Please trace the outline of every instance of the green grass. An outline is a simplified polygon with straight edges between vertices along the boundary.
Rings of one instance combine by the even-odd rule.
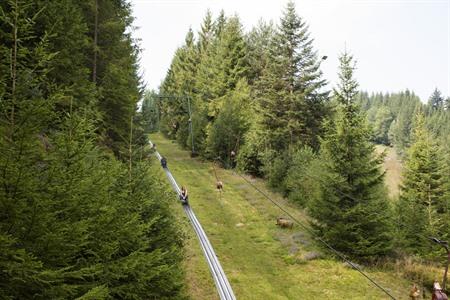
[[[217,169],[217,175],[224,184],[224,193],[219,193],[215,188],[215,178],[211,162],[206,162],[189,157],[189,152],[180,149],[175,143],[165,139],[159,134],[151,135],[151,140],[157,144],[158,151],[167,158],[169,167],[179,184],[187,186],[190,198],[190,203],[210,240],[238,299],[389,299],[358,273],[345,266],[341,261],[325,258],[307,261],[303,258],[306,253],[316,250],[313,242],[307,233],[297,226],[292,229],[280,229],[275,225],[277,216],[283,216],[282,212],[256,191],[241,178],[229,170]],[[181,205],[175,204],[175,210],[186,229],[187,238],[186,257],[187,288],[192,299],[218,299],[212,279],[194,233],[184,215]],[[397,277],[396,274],[374,270],[365,271],[400,299],[408,297],[400,297],[409,291],[410,282]],[[301,220],[307,222],[304,213],[276,194],[267,191],[262,180],[247,177],[260,188],[265,191]],[[166,177],[160,167],[159,176]]]
[[[400,187],[402,179],[401,172],[402,174],[402,163],[394,148],[393,147],[389,147],[382,145],[377,145],[375,150],[379,153],[385,151],[386,155],[384,160],[383,167],[386,172],[385,179],[385,183],[388,189],[389,196],[394,199],[399,195],[400,191]]]

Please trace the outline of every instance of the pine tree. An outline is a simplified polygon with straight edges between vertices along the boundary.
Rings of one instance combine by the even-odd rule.
[[[221,10],[218,17],[217,18],[214,23],[213,29],[216,37],[220,37],[222,34],[224,28],[227,21],[224,10]]]
[[[271,22],[267,23],[261,20],[260,20],[255,28],[254,28],[247,34],[246,38],[246,42],[248,46],[248,57],[249,67],[248,76],[249,84],[252,85],[256,83],[260,78],[263,74],[263,70],[267,68],[267,67],[270,62],[270,49],[273,44],[273,39],[275,38],[276,30],[275,25]]]
[[[388,134],[393,118],[392,114],[390,110],[387,106],[383,106],[378,109],[375,117],[374,126],[374,142],[380,144],[389,145],[390,143]]]
[[[40,25],[35,28],[36,35],[44,35],[47,29],[49,36],[48,50],[56,54],[51,63],[51,67],[49,75],[56,84],[66,87],[64,100],[57,104],[60,110],[68,110],[71,104],[73,112],[79,108],[86,113],[88,108],[95,110],[96,98],[95,84],[91,82],[90,74],[89,57],[86,55],[90,50],[88,30],[83,9],[79,2],[71,0],[55,1],[50,2],[38,0],[33,2],[38,5],[37,10],[43,9],[36,21]],[[94,111],[91,111],[91,118],[96,118]]]
[[[161,102],[162,113],[161,124],[162,132],[169,137],[176,139],[181,146],[186,147],[189,142],[189,103],[191,109],[191,113],[198,111],[197,104],[196,98],[192,97],[195,93],[194,92],[196,81],[197,67],[199,59],[199,51],[196,46],[193,32],[190,28],[185,39],[185,44],[176,51],[167,75],[160,89],[160,94],[163,98]]]
[[[427,240],[428,236],[437,236],[441,235],[447,211],[447,206],[443,198],[444,191],[442,170],[441,168],[442,162],[438,148],[430,134],[426,129],[423,113],[419,112],[416,116],[412,145],[408,150],[408,154],[403,175],[403,181],[400,198],[398,206],[400,245],[406,252],[424,255],[432,250],[431,246]]]
[[[175,84],[172,91],[167,95],[179,97],[171,99],[172,100],[166,104],[175,109],[176,114],[172,116],[172,123],[176,119],[177,127],[176,136],[178,143],[184,147],[187,146],[189,140],[189,108],[192,111],[195,103],[188,103],[187,97],[192,94],[195,87],[197,69],[197,65],[199,60],[193,33],[190,28],[185,39],[185,45],[178,50],[172,66],[173,70]],[[191,101],[192,97],[188,100]]]
[[[201,26],[201,30],[199,33],[198,50],[199,48],[199,62],[197,67],[198,71],[197,72],[195,85],[196,97],[198,104],[217,96],[214,92],[209,82],[214,76],[212,65],[214,62],[214,54],[216,46],[217,38],[214,31],[214,24],[211,12],[208,10]]]
[[[213,39],[214,30],[214,26],[212,18],[211,10],[207,10],[207,12],[203,20],[203,22],[201,26],[201,31],[199,32],[199,36],[198,47],[199,51],[202,55],[206,55],[206,52],[209,46]]]
[[[307,24],[296,14],[294,2],[289,2],[280,22],[271,50],[270,63],[259,80],[256,84],[257,94],[259,101],[260,113],[262,117],[262,125],[265,129],[266,143],[269,148],[278,151],[300,143],[316,146],[320,135],[321,122],[325,114],[324,102],[328,93],[321,91],[326,82],[321,78],[320,64],[312,46],[312,40],[309,36]]]
[[[85,95],[93,86],[84,63],[89,60],[85,49],[71,49],[87,40],[71,41],[59,35],[67,30],[68,37],[82,37],[88,25],[81,16],[80,1],[53,1],[12,0],[0,3],[0,129],[0,202],[2,206],[0,215],[0,297],[7,299],[109,299],[113,298],[132,299],[148,298],[167,299],[183,299],[182,284],[183,280],[181,247],[182,241],[168,205],[167,193],[151,173],[147,162],[138,163],[144,155],[140,146],[146,143],[139,125],[128,132],[129,160],[125,163],[116,159],[108,150],[98,146],[97,120],[91,118],[96,111],[94,95]],[[122,93],[125,98],[120,109],[127,110],[136,99],[129,93]],[[121,91],[138,90],[138,84],[133,80],[121,83]],[[124,59],[122,66],[129,70],[133,69],[133,60]],[[100,55],[98,74],[102,79],[101,59]],[[124,16],[120,14],[110,18],[116,21]],[[131,129],[130,118],[127,125],[122,130]],[[64,78],[65,74],[74,75],[72,79]],[[48,20],[53,16],[56,26]],[[73,17],[73,26],[67,20]],[[65,15],[57,16],[57,10]]]
[[[430,111],[442,110],[444,107],[444,99],[440,91],[436,88],[433,92],[428,101],[428,104]]]
[[[209,80],[209,84],[212,92],[210,100],[208,104],[208,116],[215,118],[223,105],[223,96],[234,90],[239,80],[245,77],[247,70],[246,51],[246,46],[240,21],[237,17],[232,17],[227,19],[221,34],[216,41],[213,54],[211,52],[211,58],[209,67],[213,75]]]
[[[411,117],[413,115],[423,107],[420,101],[413,93],[407,91],[404,93],[400,94],[400,101],[397,114],[395,126],[393,129],[393,143],[399,152],[402,153],[410,146],[411,140],[411,133],[413,126],[413,121]]]
[[[48,51],[48,35],[37,36],[34,32],[38,11],[27,1],[5,1],[0,3],[0,58],[0,153],[1,177],[0,175],[0,202],[2,206],[0,213],[0,267],[2,271],[0,275],[0,295],[7,299],[31,299],[45,285],[58,275],[52,270],[44,270],[42,263],[32,250],[26,247],[27,237],[31,232],[36,214],[33,214],[39,202],[33,197],[39,190],[40,184],[38,174],[40,167],[36,162],[43,162],[43,143],[39,142],[38,136],[44,138],[47,125],[51,123],[56,96],[56,92],[50,89],[50,85],[46,76],[49,72],[49,63],[54,54]]]
[[[443,225],[443,235],[450,238],[450,155],[447,150],[447,154],[443,156],[443,165],[442,169],[443,179],[443,188],[444,192],[443,199],[443,215],[442,217],[444,222]],[[445,150],[450,147],[450,140],[446,140],[441,147],[441,153],[445,153]]]
[[[131,31],[133,19],[131,9],[131,4],[123,0],[118,1],[90,0],[77,3],[82,8],[87,27],[87,33],[89,41],[89,58],[87,62],[90,72],[91,81],[96,86],[98,102],[98,109],[102,117],[102,121],[99,125],[100,130],[104,137],[104,142],[107,147],[113,150],[116,156],[121,157],[126,156],[126,144],[129,139],[130,125],[130,120],[137,108],[137,103],[142,94],[140,79],[138,73],[137,55],[139,51],[139,47],[132,38]]]
[[[358,99],[357,103],[361,105],[361,109],[367,112],[367,119],[374,129],[374,142],[381,143],[392,144],[400,154],[404,153],[405,149],[409,147],[411,138],[411,133],[413,125],[413,118],[410,117],[417,111],[423,107],[423,105],[418,97],[411,92],[407,90],[403,92],[390,94],[384,94],[378,93]]]
[[[352,60],[352,56],[345,52],[340,58],[340,68],[338,89],[334,91],[338,107],[337,115],[330,127],[321,145],[321,158],[325,165],[325,175],[322,181],[322,197],[310,204],[310,214],[316,219],[311,223],[319,235],[337,249],[353,257],[363,260],[372,259],[386,254],[391,250],[390,210],[388,205],[386,192],[383,183],[383,174],[381,170],[382,157],[376,156],[374,152],[374,146],[370,142],[370,133],[364,118],[355,102],[358,84],[353,78],[354,66]]]
[[[224,166],[228,167],[232,165],[231,156],[231,152],[239,153],[240,142],[242,143],[244,133],[248,130],[249,123],[250,103],[250,88],[244,79],[241,79],[238,83],[235,90],[228,94],[225,99],[223,106],[217,118],[211,127],[210,133],[208,136],[206,151],[210,158],[214,159],[218,157],[227,165]]]
[[[144,130],[146,133],[158,131],[159,127],[159,122],[160,114],[159,109],[160,101],[157,94],[154,90],[145,92],[144,98],[142,102],[141,113],[142,114]]]

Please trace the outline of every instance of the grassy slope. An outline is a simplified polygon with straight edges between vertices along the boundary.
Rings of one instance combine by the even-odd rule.
[[[388,147],[381,145],[377,145],[375,150],[379,153],[385,151],[386,155],[383,166],[386,172],[385,181],[388,188],[389,194],[391,198],[395,198],[399,195],[400,189],[401,180],[402,164],[394,148],[392,147]]]
[[[158,151],[168,159],[168,165],[179,184],[187,186],[190,194],[190,202],[197,216],[208,235],[238,299],[325,299],[387,299],[384,294],[375,288],[358,273],[344,266],[342,262],[326,259],[306,261],[302,259],[305,254],[314,250],[313,244],[306,233],[298,227],[291,229],[280,229],[275,225],[276,217],[284,215],[280,211],[231,171],[218,169],[217,174],[224,183],[225,192],[221,195],[214,189],[215,179],[211,163],[203,162],[198,159],[190,159],[188,152],[180,150],[176,144],[164,139],[159,135],[152,135],[151,139],[157,144]],[[189,293],[193,299],[217,299],[215,288],[193,231],[188,224],[180,206],[177,212],[184,220],[188,237],[186,268]],[[398,296],[408,290],[409,283],[399,278],[395,274],[366,270],[370,275]],[[305,215],[277,195],[267,192],[301,219],[305,221]],[[266,191],[263,181],[252,179],[257,186]],[[161,169],[160,174],[164,176]]]

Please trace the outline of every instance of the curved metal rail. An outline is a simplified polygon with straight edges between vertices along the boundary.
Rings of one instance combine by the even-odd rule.
[[[199,240],[200,244],[216,286],[219,296],[221,300],[236,300],[236,298],[225,274],[215,253],[213,248],[208,239],[206,234],[192,209],[189,204],[184,204],[183,208]],[[181,191],[173,176],[167,166],[163,168],[170,183],[175,192],[180,197]],[[161,161],[162,157],[157,150],[155,154],[159,161]],[[152,146],[154,145],[150,142]]]

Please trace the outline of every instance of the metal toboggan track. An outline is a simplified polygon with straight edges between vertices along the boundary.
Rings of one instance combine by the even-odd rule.
[[[206,234],[192,209],[189,204],[184,204],[183,208],[199,240],[203,252],[215,283],[217,290],[221,300],[235,300],[236,298],[229,282],[214,251],[214,250],[208,239]],[[163,168],[170,183],[178,196],[182,193],[169,169],[167,168]],[[162,157],[157,150],[155,154],[160,162]]]

